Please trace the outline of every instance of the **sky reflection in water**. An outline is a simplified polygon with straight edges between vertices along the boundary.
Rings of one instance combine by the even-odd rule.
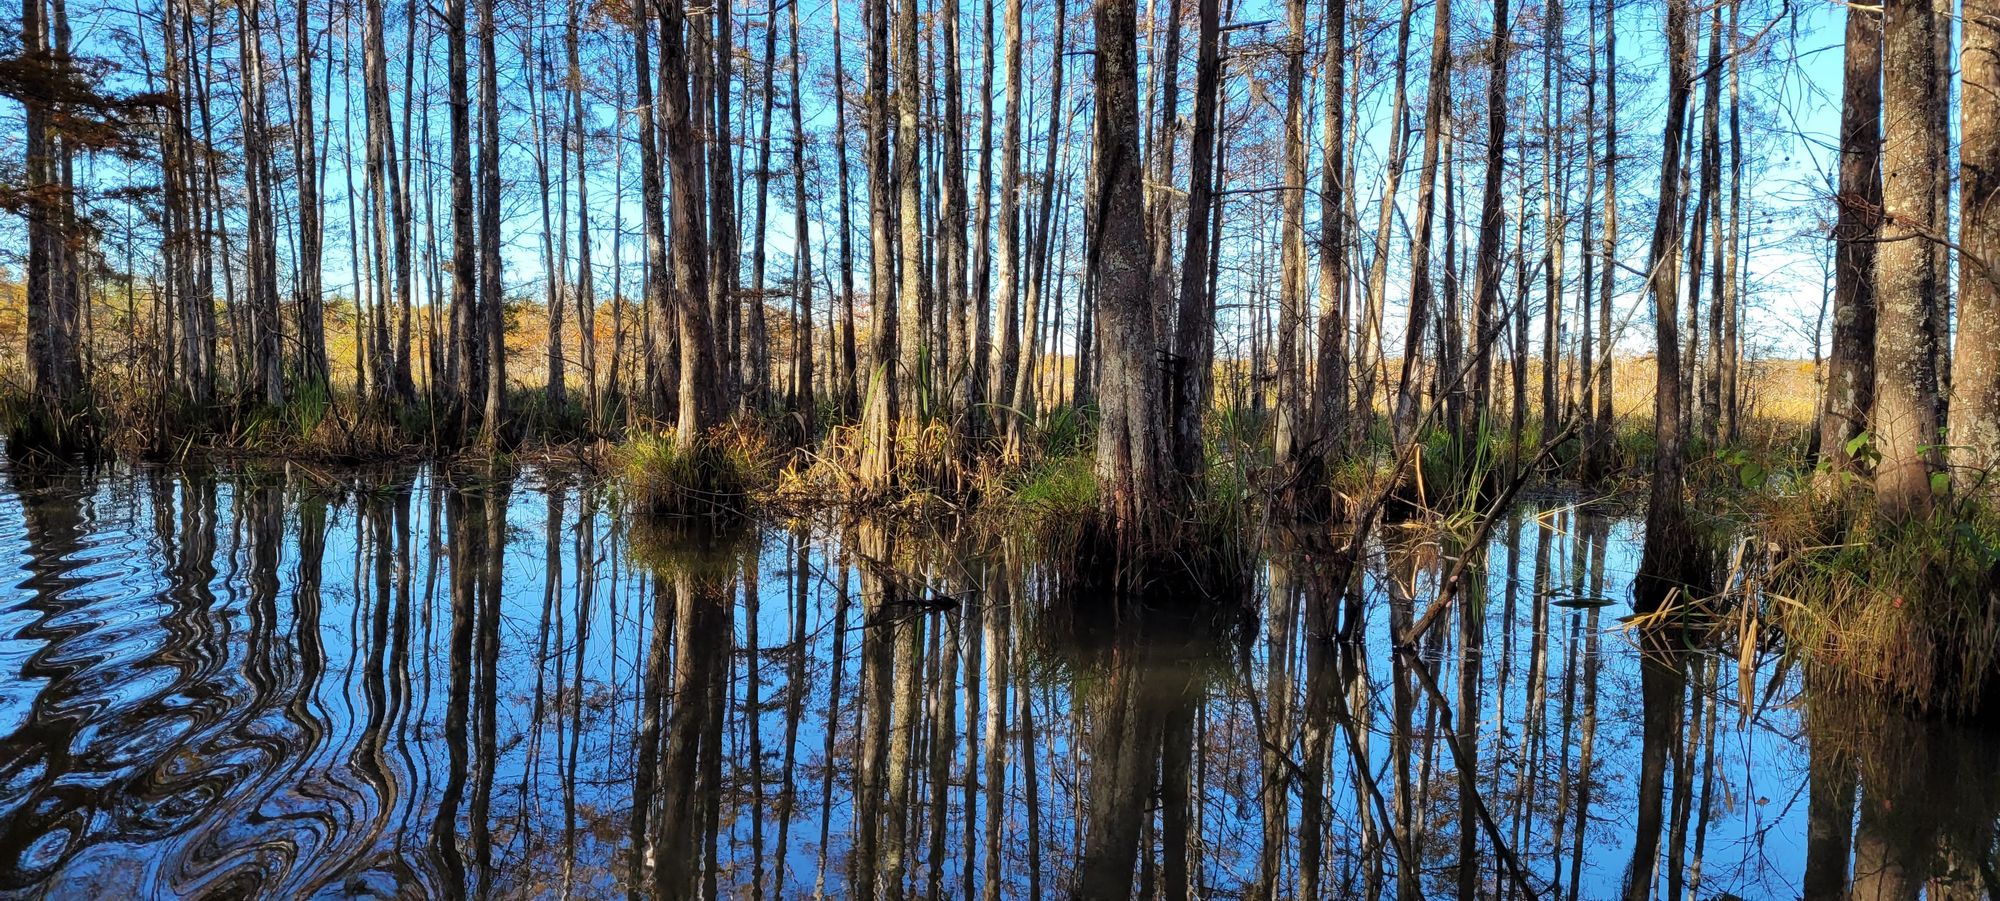
[[[1999,795],[1988,744],[1971,734],[1807,702],[1767,648],[1744,673],[1735,654],[1681,654],[1647,674],[1634,639],[1621,629],[1641,525],[1548,503],[1526,505],[1497,529],[1466,617],[1445,616],[1416,655],[1396,655],[1390,636],[1429,606],[1440,572],[1437,546],[1378,545],[1352,595],[1342,599],[1325,553],[1274,553],[1240,616],[1091,627],[1088,612],[1050,604],[1050,574],[1015,538],[919,538],[874,526],[768,525],[740,536],[693,536],[630,526],[610,490],[575,473],[540,468],[503,481],[464,471],[14,469],[0,494],[0,560],[20,576],[0,600],[0,893],[81,897],[404,895],[750,897],[852,896],[899,879],[912,897],[1051,896],[1121,884],[1159,896],[1185,879],[1200,896],[1279,895],[1446,897],[1461,890],[1462,826],[1471,824],[1476,863],[1463,883],[1484,896],[1616,897],[1641,846],[1656,847],[1658,897],[1799,898],[1810,852],[1971,891],[1988,862]],[[1649,815],[1641,784],[1661,786]]]

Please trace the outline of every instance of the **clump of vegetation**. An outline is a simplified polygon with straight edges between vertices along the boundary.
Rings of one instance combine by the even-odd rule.
[[[1924,709],[1958,716],[1979,713],[2000,669],[2000,512],[1975,499],[1942,505],[1927,517],[1900,523],[1877,515],[1862,486],[1842,486],[1767,501],[1758,519],[1768,554],[1766,565],[1745,583],[1746,596],[1761,599],[1763,610],[1787,638],[1789,650],[1838,687],[1874,693]]]
[[[689,449],[680,448],[672,434],[649,434],[632,438],[616,452],[617,465],[624,478],[625,491],[639,511],[653,516],[689,518],[737,516],[748,512],[753,493],[768,484],[776,459],[767,435],[757,424],[739,421],[717,426]]]

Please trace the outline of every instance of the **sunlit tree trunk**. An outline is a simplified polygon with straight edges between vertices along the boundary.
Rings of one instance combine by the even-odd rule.
[[[871,327],[873,331],[861,435],[861,483],[875,489],[885,488],[893,481],[896,455],[894,445],[900,400],[897,391],[898,317],[895,271],[897,243],[893,228],[895,194],[891,177],[888,140],[890,131],[889,12],[887,0],[869,0],[862,6],[868,37],[868,100],[866,112],[865,156],[869,182]]]
[[[1005,117],[1002,124],[1001,167],[999,183],[997,295],[998,299],[999,333],[989,378],[995,407],[996,426],[1004,430],[1018,400],[1012,395],[1022,336],[1019,305],[1021,227],[1019,219],[1021,120],[1023,95],[1022,0],[1005,0]]]
[[[919,56],[917,0],[898,0],[896,31],[896,134],[895,175],[891,183],[896,187],[898,207],[896,217],[900,247],[896,302],[900,308],[894,320],[900,328],[894,339],[897,352],[883,357],[897,368],[891,381],[901,392],[901,415],[909,418],[926,417],[928,412],[920,408],[931,345],[924,303],[929,287],[925,264],[926,252],[922,196],[923,184],[920,159],[922,82],[919,78]]]
[[[1988,493],[2000,486],[1991,470],[2000,460],[2000,4],[1990,0],[1964,0],[1962,17],[1961,84],[1959,101],[1961,210],[1959,216],[1958,282],[1959,298],[1957,343],[1952,375],[1951,436],[1961,468]]]
[[[1943,237],[1945,218],[1937,207],[1937,180],[1944,176],[1946,137],[1931,128],[1933,108],[1943,102],[1944,75],[1938,70],[1934,44],[1938,20],[1933,0],[1892,0],[1884,5],[1884,62],[1883,225],[1876,260],[1877,329],[1874,408],[1870,426],[1880,458],[1875,471],[1876,509],[1897,521],[1925,516],[1931,506],[1931,475],[1937,468],[1939,378],[1932,318],[1942,287],[1930,242]]]

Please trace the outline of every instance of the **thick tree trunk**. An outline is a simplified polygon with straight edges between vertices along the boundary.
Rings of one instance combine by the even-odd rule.
[[[671,194],[670,248],[672,301],[680,350],[678,416],[675,445],[682,453],[695,451],[717,419],[721,401],[708,301],[709,257],[703,212],[706,205],[706,181],[700,165],[693,110],[707,99],[694,91],[685,28],[687,24],[686,0],[665,0],[661,4],[661,83],[659,91]]]
[[[701,87],[693,92],[710,111],[705,128],[708,175],[710,278],[708,285],[719,383],[724,401],[739,397],[742,384],[740,345],[743,316],[739,269],[741,238],[738,216],[738,180],[733,161],[734,146],[732,110],[734,43],[732,3],[711,3],[692,20],[702,33],[701,43],[690,43],[702,61],[693,81]]]
[[[1169,488],[1171,466],[1153,326],[1158,300],[1153,296],[1141,181],[1144,163],[1138,147],[1135,9],[1132,0],[1097,0],[1096,9],[1095,139],[1099,157],[1092,199],[1096,231],[1091,268],[1097,291],[1097,344],[1102,350],[1098,391],[1101,414],[1096,463],[1101,511],[1121,540],[1131,546],[1172,521],[1182,499]]]
[[[1876,260],[1877,335],[1874,408],[1870,426],[1880,458],[1875,471],[1876,508],[1894,521],[1919,518],[1931,507],[1931,476],[1937,466],[1939,380],[1932,317],[1942,289],[1931,243],[1943,235],[1945,218],[1937,207],[1937,180],[1944,176],[1946,137],[1931,128],[1934,106],[1943,102],[1944,75],[1938,69],[1934,45],[1938,19],[1932,0],[1892,0],[1884,5],[1884,120],[1888,127],[1883,144],[1883,225]]]
[[[80,298],[75,289],[70,244],[74,215],[73,198],[63,178],[69,167],[69,147],[51,125],[56,111],[40,97],[24,96],[26,185],[32,204],[27,219],[28,256],[26,306],[30,391],[39,405],[47,433],[39,436],[59,445],[65,437],[56,424],[66,420],[83,398],[85,384],[80,355]],[[22,55],[51,68],[67,66],[69,55],[63,39],[52,39],[51,31],[62,32],[45,18],[42,0],[24,0],[21,23]]]

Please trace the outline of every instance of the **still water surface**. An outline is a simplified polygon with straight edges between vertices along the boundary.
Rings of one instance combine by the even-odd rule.
[[[629,521],[608,486],[578,471],[533,468],[509,477],[440,469],[9,469],[0,478],[0,660],[0,895],[71,897],[857,897],[1094,897],[1128,888],[1140,897],[1615,897],[1636,877],[1661,898],[1801,898],[1852,874],[1868,897],[1985,895],[2000,797],[2000,748],[1978,734],[1888,717],[1806,693],[1769,646],[1647,655],[1622,626],[1642,525],[1555,502],[1526,503],[1497,528],[1464,598],[1403,654],[1392,637],[1429,607],[1456,552],[1391,534],[1349,586],[1336,584],[1331,555],[1273,541],[1253,596],[1213,603],[1203,617],[1053,598],[1053,575],[1018,538],[818,522],[768,523],[732,536],[677,533]]]

